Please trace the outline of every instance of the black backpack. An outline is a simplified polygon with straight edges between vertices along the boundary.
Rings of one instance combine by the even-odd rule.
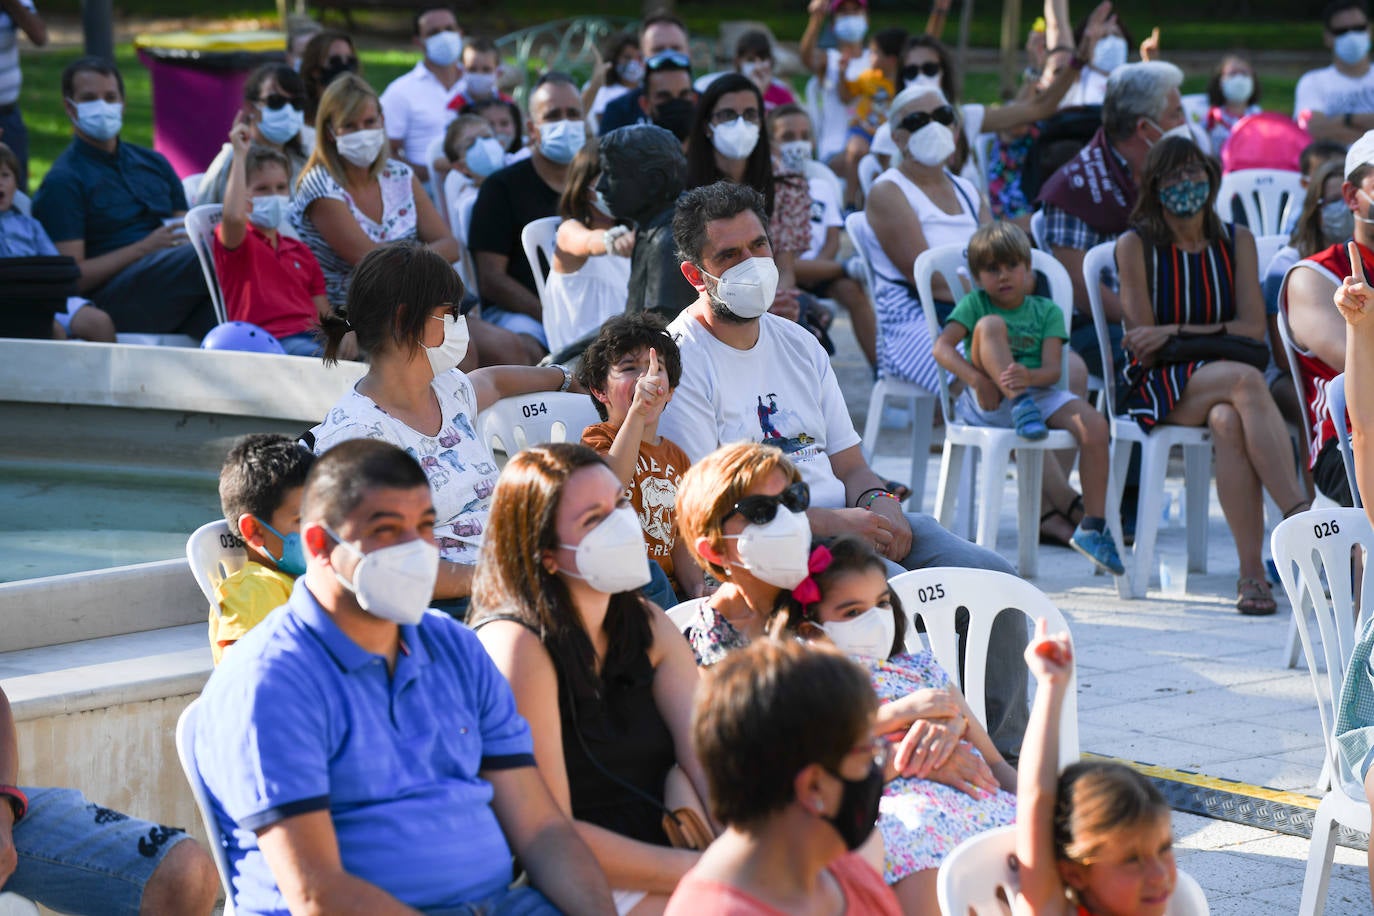
[[[53,335],[53,315],[66,310],[68,297],[76,295],[80,270],[73,258],[62,256],[33,256],[16,258],[0,258],[0,337],[39,339],[51,339]]]

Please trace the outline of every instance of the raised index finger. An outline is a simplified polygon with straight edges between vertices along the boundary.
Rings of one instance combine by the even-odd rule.
[[[1348,242],[1348,252],[1351,263],[1351,276],[1357,283],[1365,283],[1365,277],[1362,259],[1357,243],[1352,240]]]

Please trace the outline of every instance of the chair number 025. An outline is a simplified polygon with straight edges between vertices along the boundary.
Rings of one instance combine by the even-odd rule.
[[[945,598],[945,591],[942,584],[937,584],[927,587],[923,587],[918,590],[918,600],[923,603],[927,603]]]

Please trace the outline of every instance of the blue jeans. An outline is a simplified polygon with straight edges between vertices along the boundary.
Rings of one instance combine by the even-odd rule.
[[[215,326],[217,322],[202,270],[194,249],[189,243],[165,248],[141,258],[119,272],[93,295],[94,304],[109,314],[120,332],[163,334],[182,333],[199,339]]]
[[[560,916],[560,911],[537,890],[527,886],[508,889],[483,900],[454,907],[448,907],[424,910],[427,916]]]
[[[672,609],[679,602],[670,579],[657,562],[650,560],[649,564],[651,575],[651,581],[639,591],[641,595],[664,610]]]
[[[162,826],[90,803],[78,790],[63,788],[25,788],[30,801],[27,815],[12,828],[19,864],[3,889],[36,901],[49,908],[66,913],[138,914],[145,886],[171,847],[190,837],[180,829]]]
[[[306,331],[277,339],[288,355],[312,357],[322,357],[324,352],[323,345],[313,332]]]

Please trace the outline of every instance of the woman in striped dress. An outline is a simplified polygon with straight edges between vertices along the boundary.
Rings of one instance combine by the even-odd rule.
[[[1164,364],[1157,354],[1170,337],[1184,330],[1196,333],[1221,332],[1265,341],[1265,313],[1259,287],[1255,242],[1248,229],[1221,223],[1214,209],[1220,178],[1218,165],[1187,138],[1166,138],[1154,146],[1147,160],[1130,230],[1117,239],[1116,251],[1126,332],[1122,343],[1132,359],[1125,368],[1119,406],[1147,432],[1160,423],[1210,427],[1216,459],[1218,496],[1237,547],[1240,568],[1237,608],[1244,615],[1274,614],[1275,605],[1262,562],[1264,527],[1261,485],[1268,490],[1287,517],[1311,505],[1299,485],[1286,426],[1258,368],[1233,360],[1204,360]]]

